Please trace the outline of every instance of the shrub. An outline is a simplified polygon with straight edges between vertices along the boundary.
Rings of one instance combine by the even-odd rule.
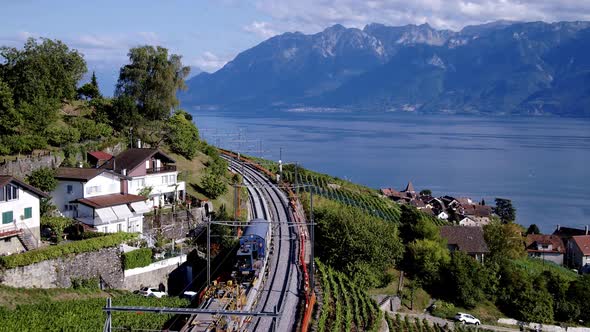
[[[65,125],[60,125],[56,124],[47,128],[46,131],[47,138],[49,143],[55,146],[62,146],[69,143],[76,143],[80,141],[81,134],[79,130],[73,127]]]
[[[124,270],[147,266],[147,265],[151,264],[152,260],[152,250],[149,248],[143,248],[127,252],[122,254],[122,261]]]
[[[64,217],[51,217],[45,216],[41,218],[40,227],[49,227],[55,234],[56,238],[56,242],[60,242],[62,238],[64,229],[68,227],[73,225],[74,220]]]
[[[97,123],[93,120],[80,117],[77,117],[70,120],[73,127],[79,130],[82,140],[93,139],[97,139],[103,137],[109,137],[112,133],[112,129],[109,125],[102,123]]]
[[[57,258],[73,254],[77,254],[87,252],[97,251],[103,248],[113,247],[137,237],[136,233],[116,233],[111,235],[73,242],[55,246],[46,247],[8,256],[0,257],[0,266],[7,268],[13,268],[21,266],[25,266],[43,261]]]
[[[31,185],[45,192],[50,192],[56,188],[59,182],[55,178],[55,171],[51,168],[45,167],[34,171],[27,178],[27,182]]]
[[[172,151],[181,155],[188,159],[192,159],[195,155],[198,149],[199,135],[198,131],[194,124],[187,117],[188,113],[178,110],[168,121],[167,127],[168,125],[169,131],[167,141]]]
[[[31,152],[35,149],[44,149],[47,145],[47,141],[44,137],[35,135],[14,135],[3,137],[0,143],[0,146],[5,146],[2,150],[2,154],[9,154],[5,151],[9,151],[10,154],[25,153]]]
[[[220,176],[217,176],[211,173],[207,173],[202,179],[201,182],[201,186],[204,191],[209,198],[214,199],[224,194],[228,190],[225,183]]]
[[[456,307],[451,303],[439,300],[434,303],[434,308],[431,313],[435,316],[443,318],[450,319],[454,317],[456,315],[457,311]]]
[[[89,290],[97,290],[100,288],[99,285],[99,279],[97,278],[90,278],[86,279],[82,278],[72,278],[71,281],[72,288],[80,290],[80,289]]]

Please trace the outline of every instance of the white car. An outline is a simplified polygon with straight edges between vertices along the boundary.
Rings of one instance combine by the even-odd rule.
[[[481,324],[480,320],[469,314],[465,313],[457,313],[456,317],[455,315],[455,320],[460,322],[464,324],[472,324],[479,325]]]
[[[167,294],[166,292],[162,292],[155,288],[143,287],[145,288],[141,288],[138,293],[146,297],[151,297],[162,298],[163,296],[167,296]]]

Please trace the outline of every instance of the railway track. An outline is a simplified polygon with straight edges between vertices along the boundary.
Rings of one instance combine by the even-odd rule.
[[[298,245],[296,230],[292,223],[293,218],[286,195],[269,180],[256,169],[248,165],[243,165],[239,162],[223,155],[228,162],[232,170],[242,174],[244,181],[249,193],[252,218],[261,218],[271,221],[272,235],[272,252],[266,264],[266,270],[260,275],[265,275],[262,288],[257,290],[256,299],[253,306],[249,310],[256,312],[274,312],[278,313],[278,318],[266,317],[252,317],[252,320],[240,320],[240,331],[291,331],[295,325],[295,315],[299,301],[298,291],[299,283],[296,254]],[[215,316],[200,314],[192,316],[182,330],[194,332],[199,331],[211,331],[221,317]],[[223,303],[219,301],[212,301],[205,304],[201,309],[222,309]],[[242,324],[246,321],[250,322],[247,324]]]
[[[299,285],[297,263],[297,249],[298,245],[296,229],[293,225],[293,218],[286,195],[267,178],[256,169],[248,165],[244,165],[231,158],[225,157],[234,171],[240,172],[251,185],[268,202],[269,220],[273,221],[273,252],[269,259],[268,266],[268,275],[263,287],[258,295],[259,300],[253,311],[275,312],[279,314],[278,318],[262,317],[254,317],[245,330],[249,331],[291,331],[295,324],[295,314],[299,300],[298,291]]]

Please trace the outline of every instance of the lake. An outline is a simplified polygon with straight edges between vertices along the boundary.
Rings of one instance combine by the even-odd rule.
[[[242,115],[234,113],[194,110],[192,114],[203,138],[215,145],[278,161],[281,147],[283,162],[298,162],[306,168],[340,177],[375,188],[389,187],[402,190],[410,179],[417,190],[431,189],[435,195],[467,196],[478,202],[483,198],[490,205],[496,196],[511,199],[517,211],[517,222],[527,226],[534,222],[545,232],[550,232],[558,225],[583,228],[590,220],[590,121],[577,119],[547,118],[514,118],[459,116],[455,115],[421,115],[410,113],[355,113],[337,112],[321,113],[277,111],[273,114]]]

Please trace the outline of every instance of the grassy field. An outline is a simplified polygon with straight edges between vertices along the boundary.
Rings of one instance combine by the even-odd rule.
[[[82,289],[78,290],[74,289],[47,289],[25,288],[14,288],[0,285],[0,306],[9,309],[14,309],[20,305],[30,305],[41,304],[53,301],[78,300],[94,298],[106,298],[110,296],[115,296],[127,293],[123,291],[112,291],[108,293],[106,292]]]
[[[169,156],[176,160],[177,168],[179,172],[179,180],[187,182],[186,183],[187,192],[192,195],[200,199],[206,199],[210,200],[203,192],[200,187],[200,183],[202,178],[206,173],[207,164],[211,158],[202,152],[198,151],[195,157],[191,161],[177,154],[167,152]],[[215,199],[211,200],[215,209],[218,209],[221,205],[225,205],[228,212],[233,214],[234,208],[234,187],[229,184],[226,184],[227,189],[226,193]],[[241,195],[242,207],[244,207],[247,201],[246,190],[242,190]]]
[[[160,299],[154,298],[148,298],[123,291],[115,291],[105,292],[97,290],[49,289],[19,289],[0,286],[0,320],[2,324],[1,330],[6,331],[97,331],[101,330],[105,321],[106,315],[102,309],[106,305],[106,297],[111,297],[113,306],[184,307],[188,305],[188,301],[173,297]],[[168,315],[129,313],[113,313],[113,327],[126,330],[137,329],[155,329],[160,330],[172,316]]]

